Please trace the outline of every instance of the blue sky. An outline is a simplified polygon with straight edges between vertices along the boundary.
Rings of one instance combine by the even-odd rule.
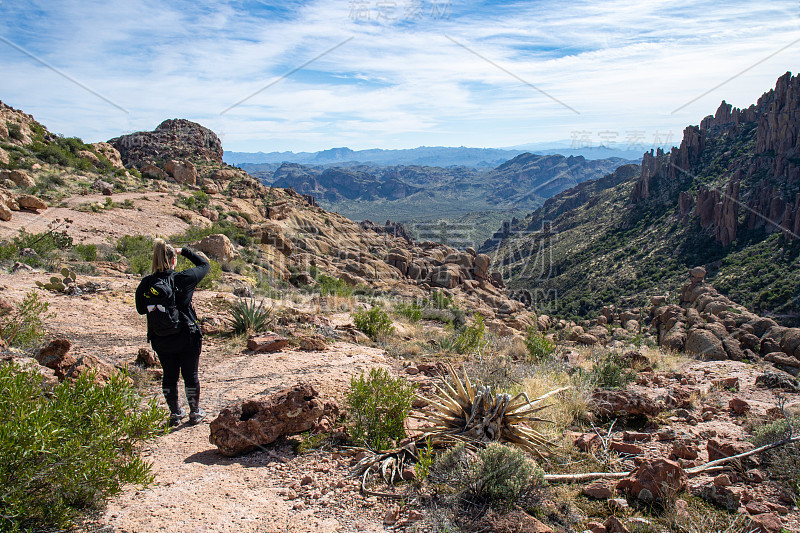
[[[796,73],[800,60],[800,0],[762,2],[536,1],[523,2],[422,0],[313,1],[201,0],[162,2],[151,0],[0,0],[0,100],[34,115],[51,130],[94,142],[137,130],[151,130],[164,119],[179,117],[199,122],[218,132],[227,151],[310,151],[342,146],[354,148],[408,148],[422,145],[500,147],[559,140],[595,146],[603,142],[617,148],[681,140],[683,128],[714,112],[722,99],[741,107],[755,102],[787,69]]]

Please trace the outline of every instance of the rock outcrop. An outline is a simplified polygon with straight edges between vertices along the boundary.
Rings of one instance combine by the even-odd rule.
[[[171,160],[182,160],[194,162],[204,162],[222,164],[223,149],[220,140],[214,132],[198,124],[185,119],[168,119],[163,122],[151,132],[138,132],[118,137],[107,141],[120,153],[121,159],[126,167],[142,168],[149,163],[156,162],[165,162]]]

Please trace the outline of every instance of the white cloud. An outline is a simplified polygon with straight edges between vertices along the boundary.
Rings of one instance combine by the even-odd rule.
[[[222,132],[226,150],[312,150],[347,144],[353,148],[441,145],[500,146],[568,138],[576,131],[617,131],[621,140],[627,131],[672,132],[679,138],[683,127],[714,111],[722,98],[740,107],[751,104],[800,58],[800,42],[677,112],[672,111],[800,37],[800,5],[791,0],[772,4],[695,2],[641,2],[509,3],[492,7],[476,2],[452,3],[450,19],[433,18],[426,13],[415,23],[403,20],[400,8],[395,23],[365,23],[350,19],[351,3],[340,0],[281,4],[292,9],[277,16],[246,8],[247,2],[180,2],[167,6],[148,0],[115,0],[80,2],[74,0],[55,5],[38,1],[18,6],[0,5],[0,33],[131,111],[124,113],[0,42],[0,98],[33,114],[54,131],[100,141],[127,131],[151,129],[165,118],[186,117]],[[225,114],[219,112],[350,36],[353,40]],[[447,39],[447,35],[577,110],[579,116]]]

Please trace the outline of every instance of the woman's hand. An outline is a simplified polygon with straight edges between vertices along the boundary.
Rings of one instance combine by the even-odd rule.
[[[182,253],[182,248],[176,248],[176,253],[177,255],[181,255]]]

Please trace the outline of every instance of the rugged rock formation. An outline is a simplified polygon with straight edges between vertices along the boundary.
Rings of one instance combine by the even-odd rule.
[[[141,168],[152,162],[165,162],[171,160],[181,160],[222,164],[223,151],[221,141],[213,131],[198,124],[185,119],[167,119],[151,132],[137,132],[112,139],[107,142],[118,150],[125,166]]]
[[[666,153],[660,150],[647,152],[643,157],[641,174],[631,193],[631,201],[634,205],[648,200],[669,204],[677,199],[678,212],[682,215],[688,214],[694,201],[687,189],[695,179],[696,167],[707,144],[730,138],[740,138],[755,128],[754,153],[761,157],[748,158],[726,153],[729,172],[727,182],[714,190],[702,185],[698,190],[695,211],[700,220],[700,225],[714,235],[717,241],[726,246],[735,241],[739,227],[739,205],[745,205],[747,229],[762,228],[768,232],[781,231],[793,238],[800,233],[800,193],[795,192],[800,179],[800,167],[796,161],[800,115],[800,79],[787,73],[777,80],[775,89],[764,94],[757,103],[745,109],[735,108],[723,101],[715,114],[702,120],[699,128],[692,126],[686,128],[680,147]],[[748,182],[746,197],[740,198],[740,184],[743,180]],[[783,183],[782,187],[775,187],[772,183]]]

